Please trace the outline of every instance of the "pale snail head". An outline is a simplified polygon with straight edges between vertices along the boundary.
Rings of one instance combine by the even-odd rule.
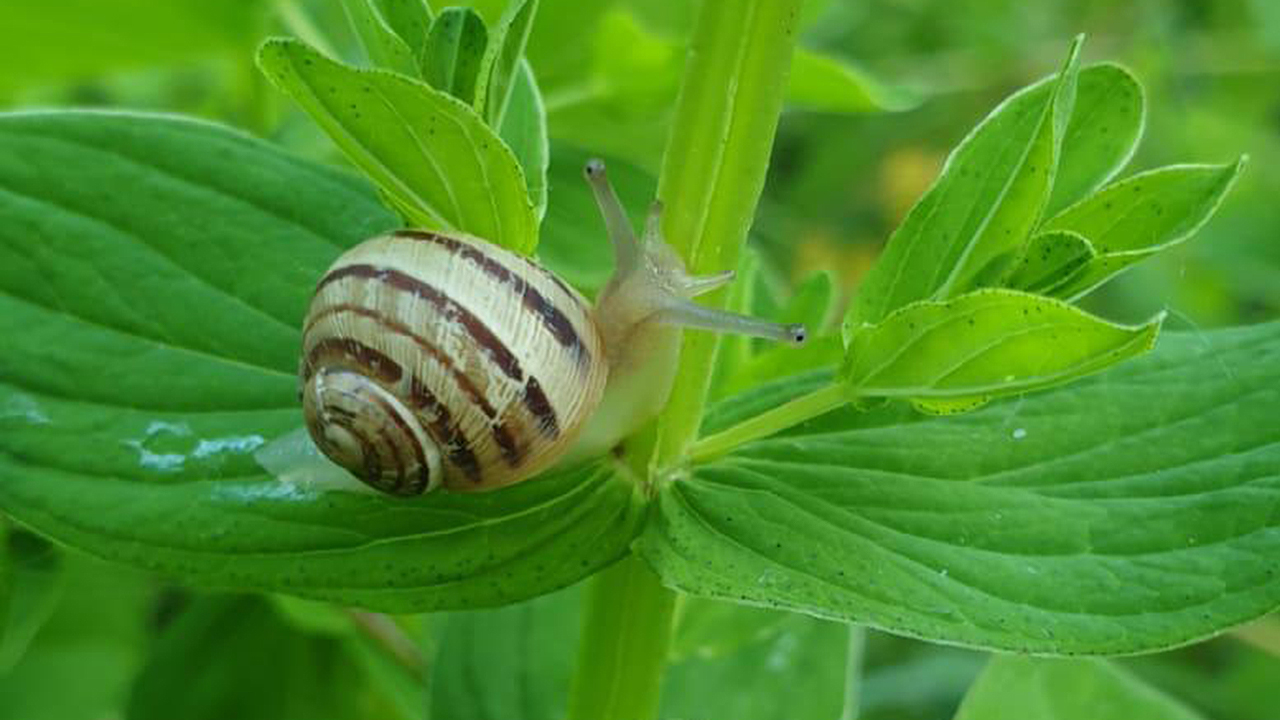
[[[731,281],[733,272],[693,277],[660,235],[661,205],[652,206],[643,236],[637,239],[598,159],[584,169],[603,215],[616,255],[615,272],[592,307],[579,293],[534,262],[473,236],[421,231],[400,231],[372,238],[342,254],[319,281],[304,326],[300,374],[306,426],[319,450],[368,485],[394,495],[416,495],[440,486],[459,491],[491,489],[527,479],[572,452],[580,456],[605,450],[661,409],[673,380],[681,326],[747,334],[798,344],[805,338],[803,326],[777,324],[698,305],[691,298]]]

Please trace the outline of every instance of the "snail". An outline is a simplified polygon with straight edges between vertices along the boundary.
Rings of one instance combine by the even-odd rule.
[[[584,168],[615,251],[616,269],[594,304],[539,264],[479,238],[450,232],[400,230],[365,241],[342,254],[318,281],[304,325],[300,381],[306,427],[313,442],[328,458],[374,489],[400,496],[414,496],[441,486],[454,491],[488,490],[527,479],[567,456],[603,452],[660,410],[672,386],[682,327],[747,334],[795,343],[804,341],[804,326],[777,324],[696,304],[691,298],[730,282],[733,272],[693,277],[660,234],[661,204],[651,206],[642,237],[637,238],[599,160],[590,161]]]

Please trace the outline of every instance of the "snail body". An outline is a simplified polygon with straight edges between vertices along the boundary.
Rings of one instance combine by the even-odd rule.
[[[602,209],[616,255],[615,274],[592,306],[575,290],[532,261],[478,238],[463,234],[406,230],[375,237],[346,251],[319,280],[304,326],[300,377],[306,427],[319,450],[372,488],[409,497],[441,486],[460,491],[487,490],[523,480],[561,459],[586,429],[578,454],[606,449],[659,409],[670,389],[682,326],[752,334],[795,342],[803,341],[803,327],[774,324],[697,305],[690,298],[729,281],[733,273],[693,278],[662,238],[658,229],[661,207],[654,204],[643,239],[637,240],[604,174],[604,165],[593,160],[586,173]]]

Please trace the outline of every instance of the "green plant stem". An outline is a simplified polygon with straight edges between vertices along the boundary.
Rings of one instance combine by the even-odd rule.
[[[847,651],[844,705],[840,720],[856,720],[860,716],[862,689],[862,675],[864,662],[866,639],[866,628],[859,625],[850,625],[848,630],[849,634],[849,642]]]
[[[736,267],[763,186],[776,127],[785,94],[801,0],[703,0],[692,35],[687,63],[659,181],[658,196],[666,206],[663,227],[668,242],[679,252],[692,272],[702,275]],[[696,436],[705,404],[717,347],[717,337],[709,332],[685,332],[677,375],[667,406],[660,417],[655,465],[660,468],[676,463]],[[722,290],[705,296],[709,305],[722,306],[728,294]]]
[[[644,561],[635,555],[629,555],[592,578],[588,590],[577,666],[571,690],[568,720],[652,720],[657,714],[662,675],[669,650],[676,594],[663,586]]]
[[[688,59],[659,181],[658,197],[666,204],[663,232],[693,273],[705,274],[735,267],[762,188],[786,86],[801,0],[703,0],[691,38]],[[568,720],[652,720],[657,714],[663,672],[670,644],[675,597],[641,559],[630,555],[592,579],[583,620],[583,632],[569,704]],[[685,335],[675,382],[667,405],[658,419],[656,440],[647,463],[635,463],[651,474],[679,460],[698,432],[716,351],[715,335],[690,332]],[[725,292],[711,293],[709,304],[723,305]]]
[[[698,440],[689,450],[689,458],[695,462],[703,462],[716,458],[747,442],[765,437],[840,407],[853,399],[849,389],[842,384],[831,384],[758,415],[720,432]]]

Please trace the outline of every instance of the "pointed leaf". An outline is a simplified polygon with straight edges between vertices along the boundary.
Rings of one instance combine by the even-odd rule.
[[[632,484],[595,465],[572,469],[489,494],[437,493],[409,501],[280,482],[254,462],[255,449],[302,424],[296,376],[302,319],[315,281],[343,249],[394,225],[368,187],[350,176],[294,160],[261,141],[206,123],[125,114],[49,113],[0,116],[0,335],[0,408],[14,408],[0,414],[0,510],[23,525],[67,545],[194,583],[275,591],[397,611],[486,606],[540,594],[574,582],[623,554],[642,517]]]
[[[905,89],[886,86],[860,68],[836,58],[799,47],[793,57],[785,102],[790,106],[809,111],[843,113],[861,113],[906,110],[919,104],[919,97]]]
[[[1151,349],[1159,329],[1160,319],[1132,327],[1112,324],[1059,301],[1016,291],[991,289],[976,291],[951,301],[914,303],[895,312],[878,325],[866,327],[852,337],[842,375],[856,393],[863,396],[907,398],[930,401],[944,400],[950,413],[981,399],[1048,387],[1090,374]]]
[[[504,117],[500,131],[501,136],[519,160],[526,180],[529,197],[534,206],[539,222],[544,217],[547,203],[547,177],[550,159],[545,108],[530,65],[522,59],[508,109]]]
[[[921,198],[889,240],[885,250],[863,280],[845,323],[847,330],[878,321],[897,308],[919,300],[952,298],[979,284],[991,284],[1026,239],[1047,200],[1074,93],[1080,39],[1073,43],[1061,72],[1011,96],[982,121],[953,152],[936,182]]]
[[[268,40],[259,51],[258,61],[264,72],[279,88],[293,97],[316,121],[353,162],[385,191],[411,223],[427,227],[459,230],[526,254],[537,245],[537,218],[525,188],[525,182],[516,158],[494,132],[465,104],[418,81],[391,73],[359,70],[330,60],[305,44],[293,39]]]
[[[501,127],[538,5],[538,0],[509,0],[508,5],[493,33],[482,61],[476,91],[475,108],[492,127]]]
[[[430,8],[424,0],[373,0],[373,4],[383,21],[409,48],[418,66],[427,49],[427,41],[432,19]]]
[[[460,7],[451,7],[443,9],[433,23],[422,64],[422,77],[434,87],[451,95],[468,104],[474,101],[478,77],[488,40],[486,27],[480,15],[470,8]]]
[[[1051,290],[1096,257],[1096,253],[1088,239],[1074,232],[1062,230],[1040,233],[1031,239],[1020,260],[1005,283],[1009,287],[1039,294],[1053,295]]]
[[[1097,659],[1065,660],[1007,656],[994,656],[969,690],[954,720],[1201,720],[1201,716],[1110,662]]]
[[[1134,263],[1188,239],[1212,216],[1239,176],[1246,160],[1242,159],[1233,164],[1172,166],[1142,173],[1109,185],[1094,195],[1070,207],[1045,223],[1045,230],[1068,230],[1088,238],[1098,254],[1067,281],[1053,289],[1054,296],[1072,298],[1083,295]]]
[[[385,21],[375,0],[343,0],[343,7],[350,23],[373,67],[390,70],[412,77],[417,77],[418,67],[412,50],[405,42]]]
[[[1280,322],[1260,326],[1201,333],[1167,333],[1156,352],[1071,386],[949,418],[905,418],[892,406],[864,414],[843,409],[694,469],[663,489],[658,513],[637,546],[665,583],[684,592],[845,620],[934,641],[1036,653],[1136,653],[1190,642],[1280,609],[1280,425],[1273,421],[1280,402]],[[777,403],[782,383],[762,390],[761,403]],[[740,410],[754,404],[747,398],[733,399]],[[822,381],[802,375],[795,384]]]
[[[1145,110],[1143,90],[1137,80],[1124,68],[1114,64],[1104,63],[1081,69],[1074,108],[1063,142],[1061,159],[1054,181],[1052,195],[1044,214],[1050,216],[1087,195],[1116,175],[1132,157],[1143,131]]]

